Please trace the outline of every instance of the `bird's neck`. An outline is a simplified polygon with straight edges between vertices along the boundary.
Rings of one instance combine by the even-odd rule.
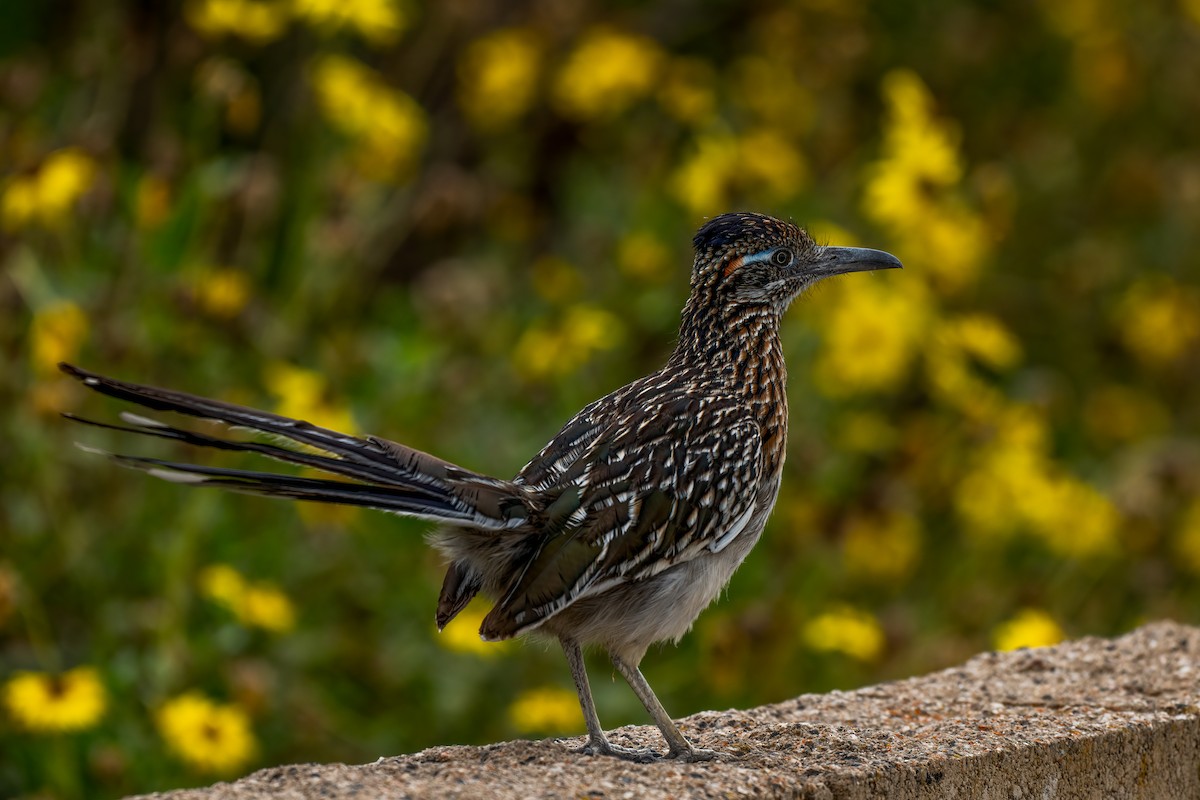
[[[728,392],[745,397],[757,414],[775,414],[768,406],[777,406],[786,412],[786,367],[778,334],[780,318],[779,311],[769,307],[730,306],[713,311],[711,305],[689,302],[684,311],[678,342],[671,358],[669,368],[689,370],[721,385]]]
[[[777,309],[738,307],[727,308],[718,313],[695,313],[696,308],[690,300],[684,312],[678,343],[666,369],[689,373],[695,380],[707,384],[707,389],[738,398],[757,422],[764,447],[764,478],[777,486],[786,452],[788,409],[786,392],[787,372],[779,336],[780,313]]]

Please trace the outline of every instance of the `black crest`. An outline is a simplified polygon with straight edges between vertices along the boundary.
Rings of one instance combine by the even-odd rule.
[[[697,254],[720,251],[738,242],[757,242],[773,240],[795,234],[795,227],[787,223],[764,215],[748,212],[734,212],[720,215],[709,220],[699,229],[692,241]]]

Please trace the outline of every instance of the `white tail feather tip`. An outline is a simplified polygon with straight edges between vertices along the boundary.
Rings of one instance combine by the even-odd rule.
[[[204,483],[206,479],[205,477],[188,473],[162,469],[153,468],[147,470],[147,473],[153,476],[170,482],[184,484],[197,484]]]
[[[122,420],[130,424],[142,427],[155,428],[164,428],[171,427],[157,420],[126,411],[119,414]]]

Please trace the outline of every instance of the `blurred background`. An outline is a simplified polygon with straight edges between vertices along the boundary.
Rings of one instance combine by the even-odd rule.
[[[74,441],[172,458],[211,457],[67,424],[62,411],[113,421],[119,406],[58,375],[56,361],[275,410],[332,427],[394,438],[482,471],[511,476],[582,404],[659,366],[669,353],[687,286],[692,232],[708,215],[751,209],[807,223],[821,241],[890,249],[907,269],[828,282],[797,303],[784,322],[793,420],[784,488],[768,531],[721,599],[678,646],[650,652],[644,670],[672,714],[759,704],[949,667],[980,651],[1122,632],[1158,617],[1200,623],[1200,137],[1200,1],[888,2],[877,0],[622,3],[371,0],[5,1],[0,38],[0,426],[0,796],[94,798],[211,782],[281,762],[369,760],[435,745],[583,733],[570,675],[556,646],[479,643],[475,605],[439,636],[432,619],[442,572],[417,523],[373,513],[187,490],[113,467],[72,447]],[[597,658],[592,676],[605,726],[649,722],[631,691]]]

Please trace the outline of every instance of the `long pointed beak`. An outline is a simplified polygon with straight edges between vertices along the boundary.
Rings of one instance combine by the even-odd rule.
[[[868,271],[898,268],[902,268],[901,262],[894,256],[884,251],[866,248],[824,246],[807,271],[810,276],[822,277],[859,271]]]

